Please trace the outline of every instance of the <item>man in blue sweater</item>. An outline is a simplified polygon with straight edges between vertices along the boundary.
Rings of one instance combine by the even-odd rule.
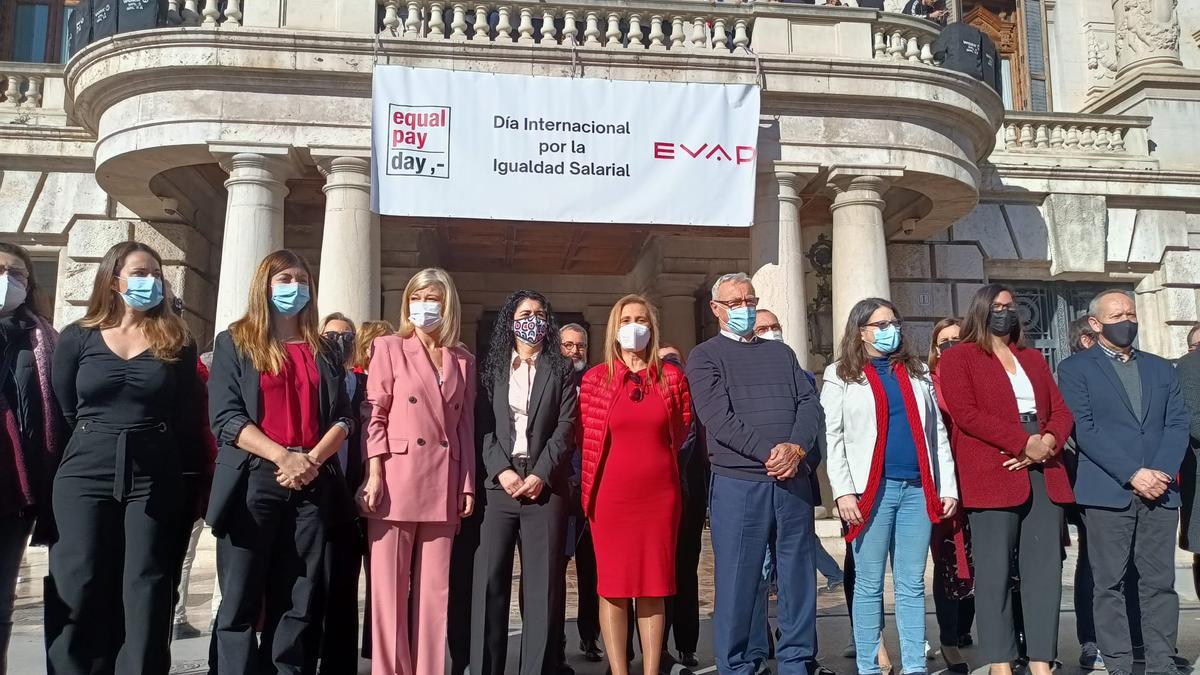
[[[752,619],[768,541],[774,540],[779,583],[777,661],[779,675],[813,675],[816,671],[816,587],[814,571],[815,538],[813,509],[819,497],[809,480],[820,461],[816,443],[823,416],[816,393],[791,349],[784,343],[754,337],[756,299],[751,281],[745,274],[731,274],[720,277],[713,286],[711,308],[720,324],[721,334],[694,348],[687,364],[687,376],[699,419],[706,429],[711,467],[710,520],[715,569],[714,652],[721,675],[751,675],[759,669],[761,658],[750,652]]]

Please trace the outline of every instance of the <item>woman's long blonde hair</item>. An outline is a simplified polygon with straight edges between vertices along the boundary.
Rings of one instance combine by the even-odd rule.
[[[459,345],[461,330],[461,308],[456,288],[452,279],[446,271],[440,268],[426,268],[416,273],[409,281],[404,290],[400,316],[398,322],[399,327],[398,334],[406,338],[412,336],[416,329],[409,319],[410,307],[410,297],[417,291],[436,286],[441,289],[443,296],[441,311],[441,321],[432,332],[436,345],[440,347],[453,347]]]
[[[122,242],[111,247],[99,264],[86,313],[78,322],[83,328],[104,329],[117,326],[125,312],[125,304],[118,291],[113,289],[129,255],[139,252],[147,253],[157,262],[161,272],[162,260],[158,253],[147,245],[137,242]],[[172,298],[164,282],[164,297],[157,306],[145,312],[139,326],[149,345],[149,350],[154,357],[165,362],[176,362],[179,353],[190,340],[187,324],[171,308]]]
[[[621,360],[621,349],[618,339],[619,324],[622,312],[626,306],[633,304],[641,304],[646,307],[650,320],[650,340],[646,347],[647,353],[648,375],[660,383],[665,383],[665,378],[661,377],[662,361],[659,355],[660,341],[660,330],[657,310],[653,304],[642,295],[630,294],[619,299],[610,312],[605,334],[604,356],[607,373],[607,383],[612,382],[616,372],[616,363]]]
[[[351,367],[367,370],[372,354],[372,348],[374,339],[395,333],[393,326],[387,321],[365,321],[361,326],[355,340],[351,363]]]
[[[260,262],[251,280],[246,314],[228,328],[234,344],[240,353],[250,358],[256,370],[261,373],[278,374],[288,358],[284,345],[271,335],[271,281],[274,276],[289,268],[302,268],[309,277],[310,300],[298,315],[299,328],[301,339],[316,356],[322,348],[317,302],[317,287],[309,266],[303,257],[287,249],[281,249],[270,254]]]

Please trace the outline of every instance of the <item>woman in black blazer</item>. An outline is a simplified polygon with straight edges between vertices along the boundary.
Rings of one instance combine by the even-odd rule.
[[[520,675],[540,675],[554,672],[558,665],[550,654],[559,647],[549,642],[562,631],[552,625],[564,592],[562,574],[566,524],[569,508],[569,453],[573,447],[578,398],[571,365],[561,354],[557,324],[549,301],[540,293],[524,290],[511,295],[497,317],[481,381],[481,419],[476,423],[483,432],[484,513],[478,550],[475,557],[471,641],[471,675],[500,675],[505,672],[510,597],[514,550],[519,541],[521,553],[521,580],[524,620],[521,640]]]
[[[322,584],[321,573],[327,526],[346,526],[354,517],[354,505],[338,462],[330,460],[357,426],[345,387],[343,361],[335,348],[319,334],[315,289],[307,263],[293,252],[281,249],[261,262],[251,283],[247,314],[217,337],[209,383],[210,417],[219,447],[207,519],[217,539],[217,571],[223,599],[216,618],[210,667],[224,675],[270,672],[292,675],[313,671],[317,654],[306,648],[305,631],[323,618],[313,615],[314,591]],[[265,600],[265,616],[261,644],[256,644],[256,629]]]

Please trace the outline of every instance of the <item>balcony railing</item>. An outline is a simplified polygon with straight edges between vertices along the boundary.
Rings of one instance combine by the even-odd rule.
[[[744,55],[777,54],[827,56],[934,64],[931,46],[939,33],[936,24],[910,16],[867,9],[776,3],[737,4],[696,2],[692,0],[621,0],[613,3],[576,0],[551,4],[487,0],[482,2],[443,0],[356,0],[339,2],[336,10],[309,11],[306,7],[321,9],[319,4],[299,5],[281,0],[168,0],[167,23],[171,26],[194,26],[225,29],[252,28],[289,28],[375,35],[383,39],[459,42],[470,44],[512,44],[549,48],[666,51]]]
[[[1150,153],[1146,130],[1152,121],[1150,117],[1056,113],[1040,113],[1008,112],[998,135],[998,150],[1011,153],[1055,154],[1091,154],[1148,157]]]
[[[65,91],[62,66],[58,64],[38,64],[15,62],[0,62],[0,124],[18,123],[23,124],[61,126],[67,122],[64,109]]]

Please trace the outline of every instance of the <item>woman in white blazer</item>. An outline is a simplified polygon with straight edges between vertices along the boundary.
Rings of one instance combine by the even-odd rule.
[[[892,556],[897,629],[900,637],[902,674],[925,673],[925,627],[924,576],[932,523],[953,515],[959,505],[954,464],[932,383],[921,359],[902,339],[900,314],[888,300],[868,297],[852,308],[836,361],[826,369],[821,397],[827,424],[827,470],[839,514],[848,526],[847,538],[854,556],[856,577],[852,616],[859,674],[870,675],[881,672],[875,657],[880,645],[884,578],[888,556]]]

